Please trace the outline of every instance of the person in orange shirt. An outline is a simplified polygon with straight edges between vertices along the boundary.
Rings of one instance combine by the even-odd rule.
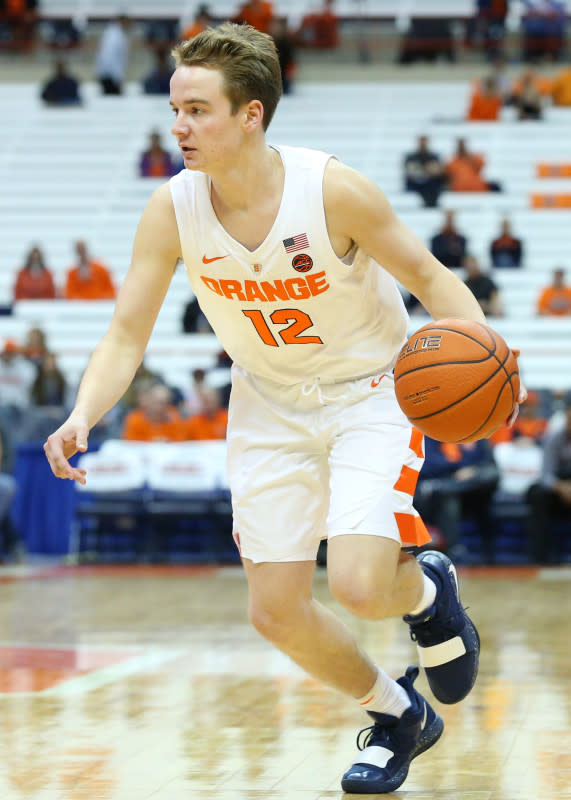
[[[518,436],[530,438],[539,443],[542,439],[547,427],[547,419],[540,414],[540,397],[537,391],[529,390],[526,403],[520,407],[520,412],[515,422],[511,428],[506,424],[493,433],[489,438],[490,443],[494,445],[505,442],[511,441]]]
[[[75,247],[79,263],[68,271],[64,297],[71,300],[98,300],[115,299],[115,289],[109,272],[103,264],[94,260],[90,259],[85,242],[77,240]]]
[[[211,387],[203,387],[201,391],[202,410],[185,421],[185,440],[206,440],[225,439],[228,419],[228,410],[222,407],[219,392]]]
[[[567,316],[571,315],[571,286],[566,285],[565,278],[565,269],[558,268],[554,270],[552,284],[546,287],[541,292],[537,304],[537,313],[541,315],[563,316]]]
[[[264,33],[269,33],[271,23],[274,16],[273,4],[267,0],[247,0],[240,8],[234,19],[235,22],[248,24],[260,31]]]
[[[500,112],[503,102],[502,97],[497,88],[494,77],[487,77],[481,84],[476,86],[473,92],[471,99],[467,117],[468,121],[498,121]]]
[[[186,40],[194,37],[205,30],[213,22],[206,3],[198,7],[193,22],[185,28],[182,34],[182,39]]]
[[[567,67],[560,73],[555,78],[552,85],[551,94],[554,105],[559,106],[571,106],[571,67]]]
[[[453,157],[446,166],[446,173],[448,177],[450,191],[469,192],[502,191],[498,183],[485,181],[481,175],[485,162],[483,155],[468,152],[464,138],[458,138],[457,143],[457,150]]]
[[[14,300],[33,299],[52,299],[56,297],[56,291],[53,277],[49,269],[46,267],[43,254],[39,247],[35,246],[29,252],[25,263],[23,267],[18,273],[14,288]]]
[[[306,15],[302,18],[301,24],[297,32],[297,37],[298,43],[302,46],[323,49],[334,48],[339,45],[339,21],[337,16],[334,12],[333,5],[334,0],[325,0],[323,7],[320,11]]]
[[[185,422],[176,408],[171,403],[171,390],[163,384],[156,384],[150,387],[142,389],[139,394],[139,406],[126,415],[123,428],[122,438],[131,441],[169,441],[176,442],[185,440]]]

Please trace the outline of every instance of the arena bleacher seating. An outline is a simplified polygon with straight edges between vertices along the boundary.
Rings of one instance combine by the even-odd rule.
[[[426,242],[441,224],[443,208],[457,209],[457,225],[469,238],[471,250],[486,267],[489,245],[504,214],[510,215],[515,233],[525,240],[525,264],[520,270],[494,270],[494,277],[501,289],[507,316],[494,322],[499,331],[522,350],[521,364],[528,385],[565,390],[571,353],[571,320],[536,318],[535,301],[539,288],[547,283],[554,266],[568,267],[571,209],[532,208],[532,193],[569,190],[570,178],[537,177],[537,163],[568,159],[568,131],[571,110],[548,108],[543,121],[516,123],[508,108],[499,123],[466,123],[462,118],[468,92],[465,82],[430,83],[430,105],[426,101],[426,83],[397,82],[393,83],[362,83],[300,84],[294,94],[283,99],[269,133],[270,142],[303,145],[328,151],[371,176],[385,191],[396,210],[414,232]],[[84,86],[85,106],[77,109],[46,109],[39,104],[36,86],[27,84],[0,85],[4,121],[0,157],[0,213],[4,221],[0,265],[0,304],[10,305],[15,274],[31,244],[39,243],[60,285],[73,259],[72,244],[78,237],[86,240],[93,255],[107,263],[119,283],[127,269],[136,222],[157,181],[137,177],[137,160],[151,129],[158,129],[169,144],[170,114],[166,99],[143,96],[134,84],[123,98],[101,97],[95,85]],[[45,328],[50,344],[72,384],[78,381],[89,355],[111,319],[112,303],[72,303],[61,300],[16,302],[12,316],[0,316],[0,336],[21,339],[31,325]],[[451,154],[457,137],[464,136],[472,149],[486,154],[486,175],[503,183],[504,192],[486,194],[443,194],[439,209],[422,209],[418,195],[402,192],[401,160],[421,132],[429,135],[432,148],[446,158]],[[182,335],[181,328],[182,309],[192,295],[183,264],[176,273],[149,345],[147,363],[184,389],[193,366],[212,366],[220,346],[212,335]]]

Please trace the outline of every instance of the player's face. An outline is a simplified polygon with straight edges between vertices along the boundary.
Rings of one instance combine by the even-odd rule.
[[[241,123],[243,116],[239,113],[232,115],[230,102],[223,91],[223,77],[220,71],[197,66],[179,66],[172,75],[170,97],[175,119],[171,132],[177,139],[186,168],[211,173],[225,166],[236,157],[243,138]]]

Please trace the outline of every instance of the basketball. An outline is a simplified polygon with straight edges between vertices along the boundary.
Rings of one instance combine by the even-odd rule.
[[[401,408],[411,423],[427,436],[443,442],[467,442],[487,438],[507,421],[516,405],[520,384],[518,367],[516,358],[502,337],[488,326],[474,321],[450,318],[431,322],[414,333],[400,351],[394,370],[396,396]]]

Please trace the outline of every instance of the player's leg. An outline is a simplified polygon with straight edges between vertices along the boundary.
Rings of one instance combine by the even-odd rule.
[[[377,667],[361,649],[348,629],[333,613],[315,600],[312,595],[313,562],[254,563],[248,559],[243,559],[249,587],[249,614],[251,622],[260,633],[316,679],[351,696],[369,713],[374,723],[367,732],[359,760],[344,776],[342,786],[346,792],[390,792],[402,784],[406,778],[411,760],[434,744],[443,732],[443,721],[412,686],[419,670],[411,667],[397,683]]]

